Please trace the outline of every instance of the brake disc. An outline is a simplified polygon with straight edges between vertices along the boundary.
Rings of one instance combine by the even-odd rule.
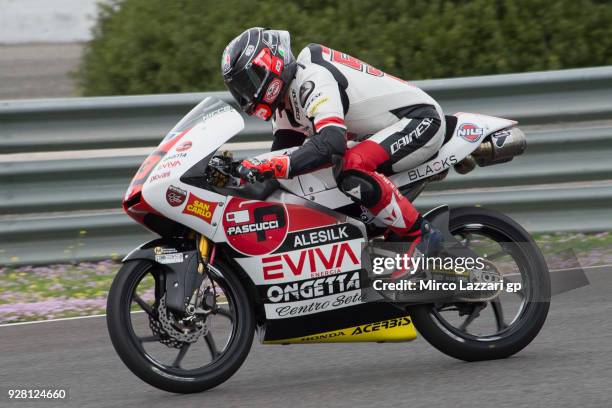
[[[200,337],[208,333],[208,329],[207,318],[190,321],[187,326],[177,321],[170,311],[169,313],[166,306],[166,294],[160,300],[157,309],[158,319],[150,317],[150,326],[153,332],[160,337],[160,343],[167,345],[169,347],[180,348],[186,343],[195,343]]]

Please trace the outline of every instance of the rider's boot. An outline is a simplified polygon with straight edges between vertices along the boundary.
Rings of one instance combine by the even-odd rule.
[[[372,173],[373,178],[378,182],[382,192],[380,201],[369,209],[380,221],[388,226],[387,241],[402,242],[409,245],[405,255],[409,258],[414,258],[422,256],[426,258],[438,255],[442,248],[443,240],[442,233],[431,225],[427,220],[423,219],[418,212],[410,202],[387,177],[379,173]],[[417,273],[413,270],[396,270],[391,277],[400,278],[410,272]]]
[[[443,246],[443,236],[441,232],[435,228],[427,221],[419,217],[420,223],[420,227],[414,232],[403,235],[397,234],[397,232],[391,231],[387,234],[386,242],[402,242],[410,245],[404,255],[411,259],[421,256],[425,258],[437,256],[441,251]],[[409,273],[414,274],[420,272],[409,268],[405,269],[402,268],[395,271],[391,274],[391,278],[398,279],[405,277]]]

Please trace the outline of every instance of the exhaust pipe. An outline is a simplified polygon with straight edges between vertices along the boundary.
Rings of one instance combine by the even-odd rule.
[[[526,139],[525,135],[520,129],[515,127],[515,128],[501,130],[493,134],[484,142],[479,145],[477,149],[460,162],[454,166],[455,170],[461,174],[466,174],[473,170],[476,165],[483,167],[508,162],[512,160],[515,156],[520,155],[526,150]]]

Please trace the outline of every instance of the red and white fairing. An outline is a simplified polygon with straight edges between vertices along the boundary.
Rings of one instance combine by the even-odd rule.
[[[151,214],[191,228],[224,248],[229,256],[242,268],[264,300],[267,339],[287,337],[287,320],[298,334],[300,327],[319,313],[329,312],[336,321],[349,323],[358,309],[360,314],[372,312],[375,306],[363,300],[360,285],[362,247],[368,240],[365,223],[334,210],[352,203],[337,187],[330,167],[288,180],[280,180],[281,188],[262,200],[234,196],[231,188],[219,193],[203,182],[204,171],[212,155],[225,143],[244,128],[243,118],[227,104],[208,98],[191,111],[168,135],[143,164],[131,184],[124,201],[124,207],[129,215],[147,226],[146,215]],[[465,158],[490,134],[515,125],[513,121],[481,115],[457,113],[458,123],[450,140],[444,144],[435,158],[415,168],[391,177],[399,187],[443,171]],[[385,310],[384,318],[396,317],[397,310]],[[201,177],[202,183],[192,181]],[[278,154],[274,152],[262,156]]]

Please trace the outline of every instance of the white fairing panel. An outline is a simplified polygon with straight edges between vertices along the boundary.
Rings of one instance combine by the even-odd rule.
[[[148,204],[163,215],[191,228],[208,237],[212,237],[219,223],[227,197],[207,190],[183,183],[180,179],[188,170],[206,157],[217,151],[221,145],[225,143],[244,128],[244,122],[241,116],[233,109],[228,104],[216,110],[207,113],[195,122],[194,126],[166,140],[162,143],[174,142],[174,144],[160,160],[145,182],[142,191],[143,197]]]
[[[398,186],[403,186],[428,177],[441,172],[457,164],[476,149],[481,143],[486,136],[499,130],[515,125],[516,121],[509,120],[485,115],[468,113],[456,113],[458,120],[453,136],[450,141],[443,145],[438,154],[435,158],[420,165],[413,169],[402,172],[392,176],[389,178]]]

